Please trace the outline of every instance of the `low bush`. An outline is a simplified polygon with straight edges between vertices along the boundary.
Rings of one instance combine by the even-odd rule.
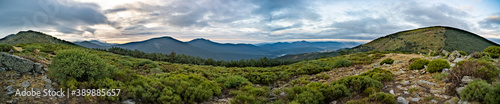
[[[486,82],[487,81],[481,80],[475,80],[471,82],[461,91],[460,96],[463,99],[467,101],[475,101],[482,102],[486,96],[486,95],[491,89],[491,85]]]
[[[361,74],[358,76],[366,76],[379,81],[383,82],[392,81],[393,79],[392,73],[390,71],[380,68],[375,68],[371,70]]]
[[[215,80],[217,81],[215,82],[222,83],[225,88],[236,88],[243,85],[251,85],[251,81],[250,83],[246,78],[239,76],[231,76],[227,77],[221,77]]]
[[[338,67],[348,67],[352,65],[350,60],[344,59],[339,59],[341,60],[337,60],[336,63],[335,61],[333,67],[337,68]]]
[[[417,60],[421,60],[421,58],[413,58],[409,60],[410,64],[412,62],[415,62]]]
[[[324,79],[325,80],[330,78],[330,76],[324,73],[320,74],[317,74],[316,77],[318,79]]]
[[[490,46],[486,48],[486,50],[485,48],[483,52],[489,53],[489,55],[493,58],[498,58],[500,55],[500,46]]]
[[[496,83],[498,84],[495,84],[489,93],[487,93],[485,99],[486,103],[491,104],[500,104],[500,83]]]
[[[459,55],[466,56],[467,54],[467,53],[463,51],[457,51],[461,54]]]
[[[73,78],[80,82],[87,81],[95,80],[107,77],[109,75],[108,66],[105,61],[98,56],[89,52],[88,50],[80,49],[72,49],[68,50],[64,50],[56,52],[56,57],[53,58],[51,63],[49,67],[51,69],[49,72],[49,76],[54,78],[60,81],[64,81],[68,79]]]
[[[14,46],[12,46],[8,44],[0,44],[0,52],[7,52],[15,48],[12,47]]]
[[[327,84],[323,84],[320,82],[313,82],[309,84],[308,83],[307,87],[315,89],[321,92],[322,94],[325,98],[324,102],[330,102],[334,100],[336,100],[342,97],[346,97],[350,95],[350,91],[349,90],[345,85],[341,84],[331,85]]]
[[[471,77],[483,79],[489,82],[492,82],[497,76],[500,72],[498,70],[492,63],[482,60],[476,60],[472,61],[465,61],[461,62],[461,65],[457,66],[453,71],[452,69],[446,77],[452,83],[450,86],[450,90],[446,90],[448,91],[448,93],[452,94],[456,93],[454,89],[460,85],[462,84],[462,80],[463,76],[471,76]]]
[[[363,91],[364,94],[369,95],[374,94],[378,92],[380,92],[380,90],[378,88],[374,87],[370,87],[366,89]]]
[[[372,87],[379,88],[379,89],[383,87],[383,85],[381,82],[366,76],[350,76],[343,78],[333,82],[332,85],[339,84],[343,84],[349,88],[351,92],[352,91],[355,92],[359,92],[363,91],[367,88]]]
[[[371,103],[376,104],[395,104],[397,103],[393,95],[388,93],[380,92],[378,92],[360,100],[352,100],[345,103],[348,104],[369,104],[367,103],[373,104]]]
[[[285,89],[284,91],[287,93],[287,96],[286,96],[289,101],[296,102],[302,104],[308,103],[309,104],[319,104],[323,103],[325,98],[322,93],[313,87],[295,86],[294,87]]]
[[[384,60],[380,62],[380,65],[387,64],[393,64],[394,60],[390,58],[388,58],[384,59]]]
[[[444,68],[450,68],[450,64],[445,60],[441,59],[434,59],[436,60],[431,60],[433,61],[429,62],[428,66],[427,71],[431,73],[438,72],[442,71]]]
[[[425,68],[424,67],[424,65],[428,65],[428,64],[430,61],[426,59],[419,59],[417,60],[416,60],[409,65],[409,69],[412,70],[417,70]]]
[[[474,52],[471,54],[472,58],[476,58],[477,60],[477,58],[486,57],[484,56],[490,57],[488,53],[482,52]]]
[[[44,48],[44,47],[37,45],[27,45],[29,46],[25,46],[23,50],[24,51],[30,52],[34,52],[35,48],[36,49],[40,50]]]

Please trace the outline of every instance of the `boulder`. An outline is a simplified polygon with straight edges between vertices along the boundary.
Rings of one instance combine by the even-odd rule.
[[[442,50],[441,54],[442,53],[446,56],[450,55],[449,54],[449,52],[445,50]]]
[[[25,88],[29,87],[30,86],[30,82],[26,81],[22,82],[21,85]]]
[[[337,104],[337,101],[333,101],[328,104]]]
[[[458,104],[456,103],[460,100],[459,99],[458,97],[454,97],[450,99],[446,101],[445,100],[445,104]]]
[[[435,86],[439,86],[437,84],[423,80],[418,80],[417,83],[419,85],[426,88],[431,88]]]
[[[12,55],[6,53],[0,52],[0,62],[3,63],[4,67],[8,67],[15,71],[22,73],[28,72],[34,69],[34,64],[36,64],[32,61],[24,58],[22,58],[18,56]]]
[[[468,83],[474,80],[472,77],[468,76],[463,76],[462,80],[460,80],[464,83]]]
[[[458,87],[457,89],[456,87],[456,91],[460,96],[461,91],[466,87]]]
[[[400,83],[403,85],[409,85],[410,83],[410,81],[404,81]]]
[[[455,58],[453,61],[453,63],[457,63],[465,59],[461,58]]]
[[[41,73],[43,70],[44,72],[43,65],[40,63],[36,63],[35,62],[34,67],[35,72]]]
[[[421,98],[411,98],[410,101],[415,102],[417,102],[421,100]]]
[[[122,102],[120,103],[125,104],[135,104],[135,103],[132,99],[128,99]]]
[[[460,58],[461,56],[461,55],[458,51],[454,51],[451,53],[450,54],[448,57],[448,61],[452,61],[456,59],[456,58]]]
[[[404,98],[400,96],[400,97],[397,98],[397,100],[398,104],[409,104],[409,101]]]

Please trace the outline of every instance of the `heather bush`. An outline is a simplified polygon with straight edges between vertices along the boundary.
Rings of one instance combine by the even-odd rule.
[[[485,81],[483,80],[475,80],[471,82],[461,91],[460,96],[463,99],[467,101],[476,101],[480,102],[484,100],[486,96],[486,94],[490,92],[491,88],[491,85]]]
[[[384,60],[380,62],[380,65],[387,64],[393,64],[394,60],[390,58],[388,58],[384,59]]]
[[[0,52],[7,52],[11,50],[12,48],[13,50],[13,46],[12,46],[8,44],[0,44]]]
[[[383,84],[381,82],[366,76],[349,76],[344,78],[343,78],[333,82],[332,85],[338,84],[342,84],[346,86],[350,89],[350,91],[356,92],[360,92],[365,90],[365,89],[370,87],[381,88],[383,87]]]
[[[375,68],[371,70],[361,74],[358,76],[366,76],[371,78],[382,82],[391,81],[393,80],[393,77],[391,72],[387,70],[380,68]]]
[[[334,64],[333,66],[336,67],[347,67],[352,65],[350,60],[344,59],[339,59],[341,60],[337,60]]]
[[[442,71],[444,68],[450,68],[450,64],[445,60],[441,59],[434,59],[436,60],[431,60],[433,61],[429,62],[428,66],[427,71],[431,73],[438,72]]]
[[[95,80],[107,77],[109,75],[108,66],[105,61],[98,56],[94,54],[89,52],[89,50],[79,49],[72,49],[68,50],[64,50],[56,52],[56,57],[53,58],[51,63],[49,67],[50,69],[49,76],[54,78],[60,81],[65,81],[68,79],[73,78],[80,82],[87,81]]]
[[[424,67],[424,65],[428,65],[428,64],[430,61],[426,59],[420,59],[416,60],[412,63],[409,65],[409,69],[412,70],[417,70],[425,68]]]

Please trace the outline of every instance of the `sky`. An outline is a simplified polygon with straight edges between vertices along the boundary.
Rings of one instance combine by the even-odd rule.
[[[187,41],[198,38],[203,38],[222,43],[261,43],[299,41],[303,40],[310,41],[334,41],[367,42],[382,36],[401,31],[431,26],[451,26],[475,33],[500,44],[500,0],[0,0],[0,38],[21,31],[31,30],[43,32],[61,39],[72,41],[95,40],[104,41],[110,43],[124,43],[136,41],[141,41],[156,37],[169,36],[182,41]]]

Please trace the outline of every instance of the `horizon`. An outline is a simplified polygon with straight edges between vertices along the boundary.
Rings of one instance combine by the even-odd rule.
[[[47,1],[25,0],[16,0],[12,1],[0,1],[0,18],[4,23],[0,23],[0,37],[4,37],[10,34],[14,34],[20,31],[33,30],[42,32],[64,40],[75,42],[75,41],[96,40],[120,44],[147,40],[153,38],[168,36],[184,42],[190,41],[194,39],[203,38],[217,43],[252,44],[305,41],[312,42],[330,41],[366,43],[380,37],[402,31],[432,26],[449,26],[465,30],[476,34],[496,43],[500,43],[500,7],[494,4],[500,4],[500,1],[490,0],[458,0],[427,1],[421,0],[399,1],[390,0],[380,1],[327,1],[323,0],[305,1],[296,0],[272,1],[230,1],[226,2],[206,0],[200,1],[191,1],[181,0],[177,1],[151,0],[110,0],[106,1],[94,0],[65,0]]]

